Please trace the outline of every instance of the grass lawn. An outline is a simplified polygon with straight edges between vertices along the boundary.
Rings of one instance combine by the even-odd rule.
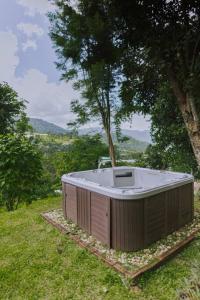
[[[16,211],[9,213],[0,209],[0,299],[96,299],[133,299],[140,300],[144,299],[151,300],[168,300],[176,299],[176,290],[185,286],[184,278],[189,276],[191,272],[191,264],[197,260],[200,262],[200,240],[197,239],[188,247],[173,259],[163,266],[155,271],[143,275],[139,281],[140,290],[136,292],[128,289],[126,283],[121,279],[120,275],[106,266],[97,258],[79,247],[66,237],[42,219],[39,214],[44,211],[58,207],[60,204],[60,198],[49,198],[32,203],[29,207],[23,206]]]

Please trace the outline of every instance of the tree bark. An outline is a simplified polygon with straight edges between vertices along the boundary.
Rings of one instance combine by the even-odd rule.
[[[104,105],[100,102],[97,94],[97,102],[100,113],[101,114],[102,122],[107,138],[109,149],[109,154],[111,161],[112,167],[116,167],[116,163],[115,150],[111,133],[111,129],[110,122],[111,124],[110,117],[110,108],[109,93],[106,98],[106,105],[105,105],[104,100],[104,96],[102,96],[103,101]],[[106,106],[106,113],[104,108],[105,108]]]
[[[178,104],[180,110],[187,130],[189,138],[198,166],[200,167],[200,125],[199,116],[196,107],[194,99],[192,96],[183,92],[179,84],[174,75],[171,74],[170,76],[172,88],[173,88],[174,94],[176,96]]]
[[[116,166],[116,162],[115,151],[113,141],[112,136],[110,132],[111,131],[107,131],[106,129],[107,138],[109,147],[109,153],[111,161],[112,167],[115,167]]]
[[[190,96],[186,96],[186,102],[184,103],[179,103],[179,107],[181,111],[184,121],[188,134],[190,141],[198,166],[200,167],[200,127],[199,120],[200,119],[196,118],[196,109],[194,105],[194,99]]]

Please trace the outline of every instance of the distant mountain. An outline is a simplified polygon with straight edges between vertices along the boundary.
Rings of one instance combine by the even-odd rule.
[[[112,134],[114,142],[117,145],[121,152],[135,150],[133,151],[139,152],[144,151],[151,142],[150,132],[146,130],[144,131],[130,130],[126,130],[122,129],[122,136],[126,136],[130,139],[123,142],[118,142],[116,136],[117,135],[113,132]],[[98,133],[102,135],[104,141],[107,142],[107,140],[104,132],[101,128],[97,127],[92,127],[94,128],[89,128],[79,129],[79,135],[84,135],[86,134],[93,135]]]
[[[139,151],[144,151],[148,145],[151,141],[150,132],[146,130],[144,131],[135,130],[127,129],[122,129],[122,136],[126,136],[129,137],[129,140],[120,143],[117,141],[116,134],[113,132],[112,134],[114,142],[118,145],[119,149],[126,151],[132,150]],[[69,131],[52,123],[45,121],[41,119],[34,118],[30,118],[29,122],[35,132],[42,134],[65,134],[69,133]],[[87,134],[92,135],[98,133],[102,135],[104,141],[106,141],[106,137],[104,131],[99,127],[92,127],[94,128],[89,128],[79,129],[79,135],[83,135]]]
[[[102,129],[99,127],[93,127],[89,128],[80,128],[78,129],[78,133],[79,135],[83,135],[90,134],[88,135],[98,134],[96,133],[102,134],[104,133]]]
[[[119,142],[118,141],[115,133],[112,133],[113,140],[115,144],[119,149],[121,153],[123,152],[132,151],[141,152],[145,151],[149,143],[148,143],[144,141],[138,140],[130,136],[126,135],[127,138],[128,136],[128,140],[126,140]],[[102,134],[104,142],[107,142],[107,139],[105,133]],[[123,134],[122,132],[122,136],[123,138]]]
[[[43,134],[63,134],[68,133],[68,131],[52,123],[45,121],[41,119],[34,118],[30,118],[29,121],[29,123],[32,127],[34,131],[35,132]]]
[[[131,137],[137,140],[143,141],[149,143],[153,142],[152,141],[151,137],[150,132],[149,130],[136,130],[126,129],[122,129],[122,133],[123,135]]]
[[[149,144],[149,143],[135,139],[130,137],[128,141],[125,141],[121,143],[117,143],[118,147],[119,148],[121,152],[133,151],[133,150],[137,152],[144,152]]]
[[[150,131],[148,130],[142,130],[144,131],[127,129],[122,129],[121,131],[123,136],[127,136],[137,140],[140,141],[142,141],[148,143],[148,144],[152,142],[151,139]],[[89,128],[79,129],[79,135],[90,134],[94,134],[98,133],[103,134],[103,133],[102,129],[98,127],[93,127],[95,128]]]

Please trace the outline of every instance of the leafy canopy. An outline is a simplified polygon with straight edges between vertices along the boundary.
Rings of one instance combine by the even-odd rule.
[[[1,135],[0,138],[0,196],[1,200],[6,206],[8,210],[12,210],[16,208],[20,202],[30,203],[34,197],[36,189],[40,179],[42,170],[41,157],[40,153],[37,147],[34,142],[27,138],[22,135],[16,135],[9,134],[5,135]]]
[[[98,135],[90,136],[86,135],[75,138],[72,144],[69,145],[67,151],[59,153],[53,158],[53,162],[55,166],[57,177],[58,178],[65,173],[77,171],[82,171],[90,169],[96,169],[98,166],[98,160],[100,156],[108,156],[108,148],[106,144],[101,141],[101,136],[97,134]]]
[[[99,121],[103,127],[107,136],[110,155],[112,159],[113,165],[116,163],[115,158],[114,147],[111,134],[111,126],[116,127],[119,133],[120,123],[120,119],[117,115],[121,104],[118,95],[121,80],[120,71],[121,44],[116,40],[116,36],[113,33],[115,25],[107,7],[107,2],[103,0],[96,1],[84,0],[77,1],[77,8],[73,7],[69,2],[62,0],[56,1],[57,7],[57,11],[49,15],[51,24],[50,36],[55,46],[58,57],[57,67],[62,71],[62,79],[67,80],[74,79],[74,88],[81,91],[82,100],[72,101],[72,110],[77,116],[76,123],[81,124],[93,121]]]
[[[17,92],[12,89],[7,83],[0,83],[0,134],[5,134],[10,133],[16,131],[21,132],[21,133],[26,131],[29,127],[28,126],[28,120],[24,111],[25,109],[25,102],[19,98]]]
[[[6,205],[8,210],[12,210],[16,208],[20,202],[30,203],[36,194],[36,189],[38,188],[42,173],[41,155],[33,139],[26,137],[25,133],[30,128],[28,124],[28,119],[25,113],[25,102],[19,98],[17,93],[6,83],[0,83],[0,201],[1,205]]]

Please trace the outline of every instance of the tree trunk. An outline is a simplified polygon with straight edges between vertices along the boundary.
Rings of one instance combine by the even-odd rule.
[[[108,141],[109,149],[109,153],[112,165],[112,167],[115,167],[116,165],[115,151],[112,137],[110,132],[108,131],[106,131]]]
[[[177,99],[179,108],[182,114],[183,119],[188,133],[189,139],[198,165],[200,168],[200,126],[199,117],[197,112],[195,103],[194,99],[191,95],[187,94],[184,93],[180,87],[178,82],[175,78],[171,76],[171,81],[173,90],[175,95]]]
[[[188,134],[190,141],[198,166],[200,167],[200,128],[199,119],[197,118],[196,109],[194,105],[194,98],[193,100],[190,96],[186,96],[186,100],[185,103],[179,103],[179,107],[181,111],[184,121]]]

